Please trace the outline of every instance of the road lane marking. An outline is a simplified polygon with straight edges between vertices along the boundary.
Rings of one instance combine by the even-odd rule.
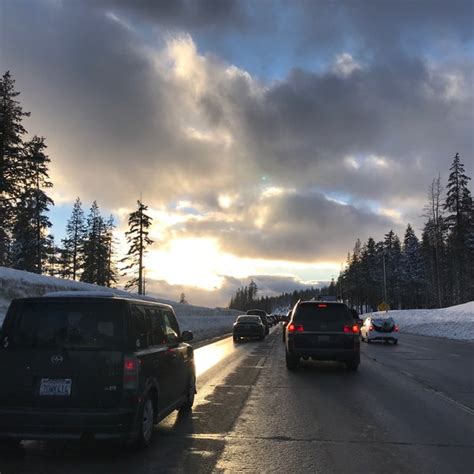
[[[460,409],[464,412],[471,416],[474,416],[474,410],[468,406],[454,399],[448,395],[443,392],[436,389],[431,386],[425,381],[408,371],[400,370],[393,366],[385,364],[374,358],[365,354],[363,354],[376,363],[377,363],[386,367],[392,369],[397,372],[408,377],[423,387],[425,391],[431,393],[445,401],[455,406]]]

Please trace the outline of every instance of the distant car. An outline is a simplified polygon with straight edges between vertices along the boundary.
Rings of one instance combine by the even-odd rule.
[[[398,343],[399,328],[395,323],[392,317],[384,318],[377,318],[368,317],[365,320],[360,330],[361,339],[369,344],[373,341],[382,341],[387,342],[391,341],[394,345]]]
[[[353,371],[357,370],[360,362],[360,352],[359,329],[358,325],[354,323],[352,315],[347,306],[343,303],[329,302],[305,301],[296,304],[288,324],[285,330],[286,365],[289,370],[295,370],[300,359],[327,360],[345,362],[347,369]]]
[[[99,439],[122,440],[138,447],[148,447],[154,431],[153,426],[175,410],[190,410],[194,402],[196,382],[193,347],[186,343],[194,337],[187,331],[181,332],[172,307],[154,302],[107,296],[102,297],[82,295],[13,299],[7,312],[0,337],[0,445],[14,445],[22,440],[65,439]]]
[[[233,338],[234,342],[239,342],[243,338],[258,338],[259,340],[263,340],[265,336],[265,327],[262,322],[259,316],[253,315],[240,315],[237,319],[233,327]]]
[[[246,312],[247,315],[255,315],[259,316],[261,320],[265,327],[265,335],[268,335],[270,326],[269,322],[267,318],[268,316],[266,312],[266,311],[258,309],[251,309]]]

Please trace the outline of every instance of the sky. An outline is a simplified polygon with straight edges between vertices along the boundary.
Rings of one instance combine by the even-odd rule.
[[[154,241],[146,258],[148,292],[176,300],[183,291],[190,303],[224,307],[236,289],[254,278],[263,296],[325,283],[338,275],[357,238],[379,240],[392,228],[401,238],[409,222],[420,235],[428,186],[440,172],[445,182],[453,156],[458,151],[469,175],[474,176],[474,1],[279,0],[0,0],[0,72],[12,71],[23,108],[32,114],[24,123],[29,133],[46,137],[54,187],[51,194],[57,204],[51,213],[54,235],[60,239],[77,195],[87,210],[96,199],[104,216],[115,215],[120,253],[126,248],[123,239],[127,217],[141,195],[154,220],[151,236]]]

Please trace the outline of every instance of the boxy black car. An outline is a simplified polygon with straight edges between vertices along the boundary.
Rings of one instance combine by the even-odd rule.
[[[185,331],[181,333],[172,307],[158,303],[114,297],[56,296],[13,300],[7,313],[0,336],[0,444],[14,444],[24,439],[121,439],[136,447],[146,447],[152,438],[153,426],[176,409],[191,410],[196,392],[193,348],[187,342],[192,339],[192,333]]]
[[[267,318],[267,314],[264,310],[256,309],[251,309],[246,312],[247,315],[256,315],[260,317],[262,323],[265,327],[265,335],[269,335],[269,331],[270,325]]]
[[[299,302],[294,309],[289,322],[285,329],[286,363],[288,369],[293,371],[297,366],[300,358],[327,361],[338,361],[345,362],[348,369],[356,371],[360,362],[360,352],[359,329],[358,325],[354,323],[352,315],[347,306],[342,303],[307,301],[309,302]]]

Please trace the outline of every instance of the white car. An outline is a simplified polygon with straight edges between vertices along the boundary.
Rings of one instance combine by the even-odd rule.
[[[399,328],[391,317],[387,318],[375,318],[368,317],[365,320],[360,329],[361,339],[366,342],[369,343],[376,340],[387,342],[392,341],[394,345],[398,343]]]

